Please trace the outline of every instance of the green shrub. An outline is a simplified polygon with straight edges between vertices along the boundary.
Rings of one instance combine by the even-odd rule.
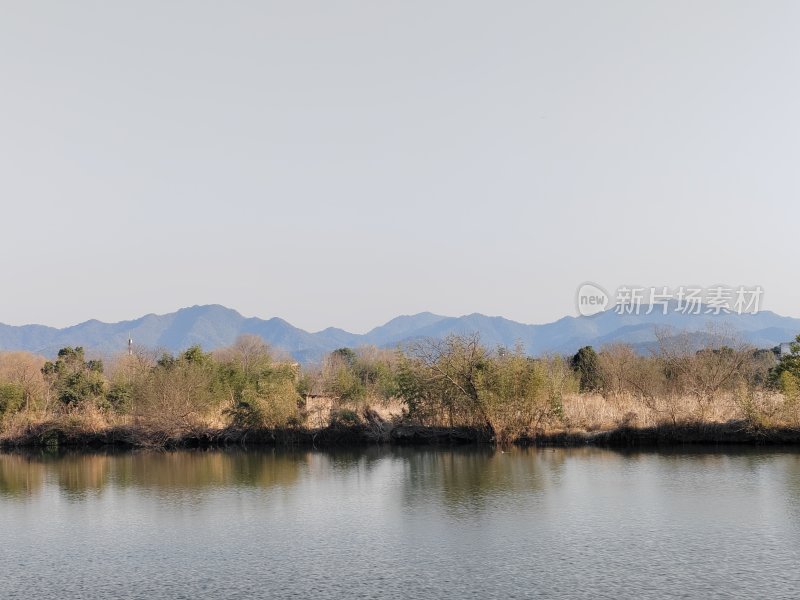
[[[24,403],[24,389],[21,385],[13,383],[0,383],[0,416],[13,413],[21,409]]]
[[[266,379],[258,382],[256,387],[243,390],[233,408],[225,412],[231,417],[232,425],[241,428],[273,428],[297,425],[300,419],[299,406],[301,399],[292,381],[285,379],[272,380]]]
[[[354,410],[343,408],[333,411],[332,410],[330,423],[332,427],[340,426],[347,427],[351,427],[358,426],[361,422],[357,414]]]

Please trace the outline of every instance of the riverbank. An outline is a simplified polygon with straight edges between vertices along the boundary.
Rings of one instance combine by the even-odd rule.
[[[257,338],[244,336],[232,346],[208,354],[195,346],[178,355],[125,355],[108,366],[85,355],[83,348],[63,348],[54,362],[0,354],[0,446],[126,447],[163,448],[231,445],[336,446],[375,444],[595,445],[616,446],[701,443],[800,443],[800,379],[785,370],[779,374],[774,355],[717,343],[701,351],[679,351],[671,347],[652,357],[639,357],[629,348],[610,348],[598,354],[586,347],[573,357],[530,358],[521,351],[495,350],[482,346],[476,336],[456,336],[403,351],[338,349],[311,372],[276,356]]]
[[[122,448],[182,448],[240,446],[268,446],[337,447],[372,445],[439,445],[496,444],[491,432],[485,429],[465,427],[428,427],[408,424],[388,425],[378,428],[361,425],[347,426],[331,426],[319,429],[297,428],[262,429],[213,428],[209,427],[182,431],[161,431],[129,425],[95,429],[87,429],[61,422],[45,422],[32,425],[0,438],[0,448],[46,447],[91,448],[113,447]],[[800,445],[800,429],[777,428],[756,429],[741,420],[723,423],[689,423],[648,427],[625,426],[599,431],[568,430],[543,432],[535,436],[516,439],[510,443],[521,446],[554,446],[569,447],[586,446],[615,447],[695,444]]]

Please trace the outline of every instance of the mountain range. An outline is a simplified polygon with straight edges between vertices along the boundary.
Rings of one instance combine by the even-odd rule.
[[[125,351],[129,334],[137,345],[177,352],[195,344],[209,350],[229,345],[241,334],[256,334],[273,346],[289,353],[297,360],[304,363],[314,362],[335,348],[365,346],[392,347],[423,338],[442,338],[450,334],[478,332],[487,346],[513,346],[519,342],[530,355],[549,353],[574,353],[580,346],[591,345],[598,348],[611,343],[627,343],[642,350],[654,344],[656,327],[666,327],[678,330],[699,331],[707,327],[709,322],[721,325],[744,341],[761,348],[768,348],[793,339],[800,331],[800,319],[781,316],[767,310],[752,314],[689,315],[670,310],[664,315],[659,308],[647,316],[644,306],[638,314],[621,314],[611,309],[591,316],[564,317],[552,323],[533,325],[476,313],[458,317],[448,317],[427,312],[397,317],[363,334],[356,334],[332,327],[312,333],[296,327],[277,317],[266,319],[244,317],[235,310],[219,305],[204,305],[185,308],[163,315],[149,314],[134,320],[110,323],[93,320],[62,329],[38,325],[15,326],[0,324],[0,350],[24,350],[52,357],[61,347],[81,345],[91,352],[107,355]]]

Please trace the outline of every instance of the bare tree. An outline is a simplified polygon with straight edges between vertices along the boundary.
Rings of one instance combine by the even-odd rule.
[[[702,332],[674,332],[664,329],[656,330],[658,345],[657,357],[662,363],[668,382],[673,390],[693,397],[697,403],[698,418],[703,419],[706,415],[709,406],[723,391],[734,392],[736,387],[747,380],[748,367],[754,352],[754,348],[743,342],[732,332],[718,327],[710,326]]]
[[[20,351],[16,352],[0,352],[0,381],[16,384],[22,391],[25,410],[29,411],[36,406],[41,404],[43,409],[46,402],[47,388],[42,372],[42,368],[46,361],[43,357],[26,352]]]
[[[434,339],[421,340],[414,343],[408,348],[408,354],[419,368],[419,374],[423,383],[436,389],[441,403],[448,416],[451,425],[455,423],[457,414],[487,424],[487,416],[480,402],[478,386],[479,374],[489,358],[489,352],[480,343],[480,339],[477,332],[469,335],[461,336],[452,335],[442,340]]]
[[[214,358],[221,362],[234,362],[246,376],[250,376],[256,368],[261,368],[273,361],[273,354],[269,345],[265,343],[261,337],[253,334],[242,334],[236,338],[235,342],[231,346],[214,351]]]

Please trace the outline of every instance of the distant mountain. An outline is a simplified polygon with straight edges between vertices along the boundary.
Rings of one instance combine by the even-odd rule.
[[[129,333],[138,345],[176,352],[195,344],[209,350],[229,345],[241,334],[256,334],[273,346],[288,352],[299,361],[306,363],[315,361],[336,348],[369,345],[392,347],[423,338],[442,338],[450,334],[479,333],[483,342],[490,346],[501,345],[511,347],[519,343],[529,354],[558,353],[574,353],[580,346],[592,345],[598,348],[611,343],[628,343],[642,349],[652,346],[657,326],[692,331],[704,329],[709,322],[721,325],[756,347],[771,347],[794,338],[800,331],[800,319],[785,317],[766,311],[755,314],[688,315],[671,310],[665,315],[659,309],[649,314],[619,314],[610,310],[586,317],[565,317],[554,322],[540,325],[523,324],[500,317],[491,317],[476,313],[459,317],[447,317],[427,312],[397,317],[365,334],[354,334],[334,327],[313,333],[300,329],[279,318],[264,319],[244,317],[236,311],[219,305],[187,307],[165,315],[149,314],[135,320],[109,323],[92,320],[70,327],[60,329],[38,325],[12,326],[0,324],[0,350],[25,350],[51,356],[64,346],[82,345],[92,352],[108,355],[125,350]]]

